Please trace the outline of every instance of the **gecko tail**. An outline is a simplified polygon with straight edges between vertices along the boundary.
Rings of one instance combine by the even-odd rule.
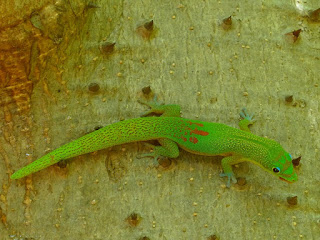
[[[51,152],[44,156],[31,163],[12,174],[10,178],[14,180],[15,179],[19,179],[24,177],[35,172],[39,171],[52,165],[64,159],[61,155],[60,157],[59,154],[55,154],[58,149],[59,151],[59,148],[52,152]]]
[[[56,149],[17,171],[11,175],[10,179],[18,179],[46,168],[62,160],[67,159],[103,149],[113,146],[131,142],[149,140],[159,138],[163,135],[154,130],[157,118],[150,118],[142,118],[126,120],[112,124],[83,136]]]

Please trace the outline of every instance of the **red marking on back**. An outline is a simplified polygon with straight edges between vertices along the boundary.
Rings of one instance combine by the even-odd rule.
[[[183,136],[180,136],[180,134],[174,134],[173,136],[177,138],[179,138],[183,140],[185,143],[187,140],[187,138]]]
[[[196,137],[191,137],[190,136],[189,141],[195,144],[199,141],[198,140]]]
[[[190,125],[194,124],[198,126],[203,127],[203,124],[199,123],[191,122],[192,121],[188,121],[186,122],[190,124]]]
[[[191,135],[192,133],[203,136],[206,136],[210,133],[208,132],[204,132],[206,131],[198,130],[197,128],[195,129],[190,131]]]

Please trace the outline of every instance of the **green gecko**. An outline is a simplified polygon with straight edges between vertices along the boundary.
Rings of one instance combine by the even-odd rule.
[[[297,175],[293,167],[291,155],[283,149],[279,143],[273,140],[254,135],[250,131],[248,126],[254,123],[254,119],[248,114],[244,108],[240,114],[243,118],[239,123],[240,130],[220,123],[207,122],[182,118],[180,117],[180,105],[162,105],[154,101],[148,103],[142,102],[150,107],[150,110],[145,113],[142,118],[138,118],[121,121],[107,126],[88,134],[62,146],[15,172],[10,179],[18,179],[48,167],[62,160],[103,149],[113,146],[131,142],[152,140],[155,139],[159,141],[160,146],[153,146],[153,151],[142,155],[142,156],[155,158],[162,157],[177,158],[179,155],[179,147],[189,152],[196,154],[210,156],[221,155],[225,157],[221,161],[223,172],[220,176],[228,178],[226,186],[230,187],[230,181],[236,182],[234,174],[232,170],[232,165],[245,161],[249,161],[258,165],[267,171],[287,182],[291,183],[297,181]],[[148,116],[153,113],[160,114],[160,117]]]

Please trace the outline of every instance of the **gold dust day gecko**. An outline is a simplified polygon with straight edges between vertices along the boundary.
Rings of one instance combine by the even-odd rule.
[[[49,153],[17,171],[11,177],[11,179],[18,179],[48,167],[62,160],[103,149],[113,146],[131,142],[152,140],[155,139],[159,141],[160,146],[153,146],[153,152],[141,155],[156,158],[163,157],[175,158],[179,156],[179,147],[191,153],[209,156],[221,155],[225,157],[221,161],[223,172],[219,176],[228,177],[227,187],[230,187],[230,181],[236,182],[232,169],[232,165],[245,161],[249,161],[258,165],[267,171],[287,182],[291,183],[297,181],[297,175],[293,167],[291,155],[283,149],[279,143],[273,140],[254,135],[250,131],[248,126],[254,122],[252,116],[248,115],[244,108],[240,114],[243,118],[239,123],[240,130],[220,123],[215,123],[186,119],[180,117],[180,106],[176,105],[161,105],[155,101],[148,103],[142,102],[149,106],[150,110],[145,113],[142,118],[129,119],[109,125],[64,145]],[[152,113],[161,114],[160,117],[145,117]]]

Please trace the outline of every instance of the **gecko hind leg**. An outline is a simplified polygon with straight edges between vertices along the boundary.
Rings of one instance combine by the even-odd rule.
[[[158,158],[166,157],[171,158],[177,158],[179,155],[179,149],[177,144],[173,141],[169,139],[158,139],[158,140],[161,145],[162,146],[156,146],[152,144],[148,143],[145,143],[153,149],[153,151],[149,153],[146,153],[138,155],[137,158],[152,157],[154,162],[155,167],[156,166],[160,165],[158,163]]]
[[[146,105],[151,108],[140,116],[143,117],[147,116],[152,113],[159,114],[162,116],[171,117],[181,117],[180,109],[181,111],[181,109],[179,105],[166,105],[159,103],[155,95],[152,101],[147,102],[147,101],[138,100],[138,102],[142,104]]]

